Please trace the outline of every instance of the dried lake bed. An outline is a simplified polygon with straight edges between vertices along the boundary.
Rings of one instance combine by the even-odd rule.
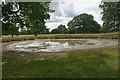
[[[99,39],[46,39],[42,40],[44,39],[40,40],[42,39],[39,39],[35,40],[24,41],[18,42],[13,42],[6,44],[7,45],[2,47],[4,48],[3,51],[8,50],[8,51],[12,50],[13,51],[27,52],[42,53],[57,53],[64,52],[72,50],[83,49],[89,49],[98,48],[107,47],[116,46],[118,43],[118,41],[116,40]]]

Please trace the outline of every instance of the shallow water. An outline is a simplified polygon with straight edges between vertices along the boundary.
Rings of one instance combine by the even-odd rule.
[[[93,40],[35,40],[33,41],[27,41],[16,43],[10,44],[8,47],[9,49],[14,50],[29,52],[59,52],[68,51],[72,49],[76,49],[86,47],[90,46],[88,47],[90,47],[103,45],[109,43],[105,41]]]

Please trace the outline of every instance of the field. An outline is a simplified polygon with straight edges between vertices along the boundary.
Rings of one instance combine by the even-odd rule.
[[[118,55],[117,48],[113,47],[113,48],[100,49],[92,50],[81,50],[68,52],[68,54],[63,56],[41,56],[37,54],[35,55],[27,53],[22,53],[21,51],[21,54],[13,52],[5,53],[3,53],[3,78],[117,78],[118,76]]]
[[[18,41],[28,40],[41,39],[89,39],[87,38],[92,39],[118,39],[118,32],[114,32],[116,33],[107,33],[93,34],[44,34],[36,36],[32,35],[21,35],[17,37],[18,36],[13,37],[7,36],[2,36],[2,42]]]
[[[3,52],[2,63],[3,71],[2,69],[2,74],[3,78],[118,78],[118,49],[117,45],[112,47],[103,48],[95,49],[79,50],[75,50],[67,52],[66,53],[65,55],[58,55],[60,56],[54,55],[55,56],[49,55],[42,55],[35,53],[20,52],[14,51]],[[39,35],[36,37],[32,35],[26,36],[24,35],[17,37],[2,36],[2,41],[8,43],[6,42],[15,41],[27,40],[42,39],[64,39],[69,38],[71,39],[76,38],[74,39],[82,38],[89,39],[87,38],[98,39],[118,39],[118,33],[109,33],[105,34],[75,34],[77,35],[69,34],[64,35],[62,34],[58,34],[54,35],[54,34],[43,35]]]

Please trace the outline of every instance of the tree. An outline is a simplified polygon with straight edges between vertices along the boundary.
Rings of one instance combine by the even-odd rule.
[[[62,25],[62,24],[58,26],[58,29],[61,34],[65,34],[67,29],[66,29],[65,25]]]
[[[20,8],[23,12],[23,13],[27,20],[33,33],[34,33],[36,37],[38,33],[44,33],[45,29],[46,31],[45,20],[50,19],[50,15],[49,14],[50,12],[54,12],[54,10],[49,9],[50,2],[38,2],[40,3],[36,2],[33,3],[31,2],[27,3],[20,3]]]
[[[56,28],[51,31],[52,34],[65,34],[67,29],[66,29],[65,25],[61,25],[63,24],[60,25]]]
[[[60,34],[61,32],[56,28],[57,29],[53,29],[51,32],[51,34]]]
[[[43,34],[49,34],[49,28],[47,28],[45,27]]]
[[[4,24],[3,27],[3,32],[9,32],[7,33],[12,35],[12,38],[14,34],[18,34],[18,30],[21,28],[22,30],[24,27],[28,30],[35,34],[36,37],[38,33],[42,33],[46,32],[47,29],[45,25],[45,20],[50,19],[50,15],[49,14],[50,12],[54,12],[54,10],[50,9],[49,8],[50,2],[33,2],[35,3],[29,2],[9,2],[4,4],[2,4],[2,8],[3,16],[2,23]],[[19,23],[19,27],[15,26]]]
[[[119,27],[120,21],[118,16],[119,14],[119,12],[118,12],[120,8],[120,4],[117,2],[104,2],[100,4],[99,7],[103,9],[103,13],[102,11],[103,16],[102,19],[104,23],[103,24],[103,28],[102,26],[101,31],[106,32],[114,32],[119,31],[119,29],[120,25]]]
[[[75,33],[98,33],[100,28],[100,25],[95,21],[93,16],[89,14],[84,13],[82,14],[81,14],[77,16],[76,16],[69,22],[68,22],[67,26],[69,26],[67,32],[70,33],[74,34]]]
[[[19,16],[21,16],[17,13],[20,11],[16,8],[14,7],[18,4],[17,3],[9,2],[7,3],[2,3],[2,24],[3,22],[2,32],[5,34],[11,34],[13,38],[14,33],[15,34],[18,35],[19,32],[18,31],[19,27],[16,27],[16,26],[18,22],[22,24],[23,22],[22,23],[20,22],[21,20]]]

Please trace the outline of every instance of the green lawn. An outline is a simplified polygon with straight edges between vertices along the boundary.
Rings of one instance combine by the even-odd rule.
[[[34,54],[24,53],[24,57],[19,55],[23,54],[22,52],[18,54],[19,53],[9,52],[3,53],[3,78],[117,78],[118,76],[118,52],[117,48],[104,48],[106,49],[85,50],[71,51],[67,53],[69,54],[62,56],[53,56],[55,57],[33,55]],[[42,60],[45,59],[47,60]]]

